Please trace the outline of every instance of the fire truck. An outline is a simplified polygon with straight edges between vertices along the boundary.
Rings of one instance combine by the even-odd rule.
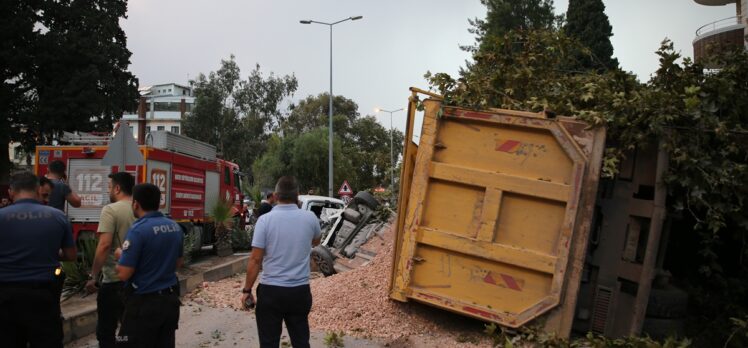
[[[200,246],[212,244],[215,240],[210,215],[211,208],[220,200],[232,203],[237,212],[241,210],[242,198],[239,165],[219,158],[214,146],[177,134],[166,131],[154,131],[138,147],[144,159],[144,165],[125,166],[125,170],[135,176],[137,183],[153,183],[161,189],[160,211],[180,223],[186,233],[199,233]],[[109,136],[67,134],[63,139],[71,145],[57,146],[38,146],[35,153],[36,159],[35,174],[45,175],[51,162],[61,159],[67,166],[67,183],[73,191],[81,197],[81,206],[76,208],[66,204],[66,213],[72,223],[75,238],[83,234],[94,234],[97,229],[101,208],[110,202],[108,192],[108,175],[119,170],[118,166],[101,165],[101,161],[108,148]]]

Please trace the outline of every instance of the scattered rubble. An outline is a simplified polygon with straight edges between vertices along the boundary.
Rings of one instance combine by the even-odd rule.
[[[426,346],[451,347],[490,347],[491,343],[488,337],[482,333],[484,324],[478,321],[414,302],[400,303],[389,299],[388,292],[394,235],[389,225],[385,226],[363,246],[369,250],[376,251],[376,256],[366,264],[346,272],[323,278],[320,273],[314,272],[310,283],[313,296],[313,307],[309,317],[310,327],[314,330],[329,332],[343,332],[349,336],[383,340],[391,346],[399,346],[406,342],[417,342]],[[240,310],[240,290],[243,285],[244,273],[216,282],[205,282],[193,292],[184,296],[187,306],[191,302],[216,308],[229,308]]]
[[[406,337],[421,336],[417,341],[426,341],[428,345],[449,347],[474,346],[491,346],[490,341],[481,334],[483,324],[477,321],[416,303],[400,303],[389,299],[388,294],[390,272],[393,253],[394,233],[388,224],[364,245],[367,249],[377,251],[376,256],[368,264],[350,271],[323,278],[314,279],[311,283],[313,298],[313,307],[309,317],[311,328],[327,331],[342,331],[349,335],[360,337],[373,337],[384,338],[393,343],[403,341]]]

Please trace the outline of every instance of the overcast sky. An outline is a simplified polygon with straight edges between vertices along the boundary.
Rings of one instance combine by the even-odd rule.
[[[406,107],[409,86],[428,87],[422,76],[427,71],[455,74],[469,56],[457,46],[474,43],[474,36],[468,32],[468,18],[485,18],[485,7],[477,0],[412,0],[404,1],[322,0],[270,1],[248,0],[129,0],[128,19],[121,23],[128,37],[128,47],[132,53],[131,70],[140,80],[141,85],[174,82],[183,84],[198,74],[216,70],[222,59],[234,54],[244,77],[259,63],[264,73],[293,74],[300,80],[294,100],[329,91],[329,30],[327,26],[299,24],[300,18],[331,22],[360,14],[364,19],[335,25],[333,31],[333,93],[355,100],[362,115],[373,114],[376,107],[393,110]],[[604,0],[613,31],[612,42],[616,56],[624,69],[636,73],[643,82],[657,69],[658,61],[654,52],[665,37],[669,37],[684,56],[692,56],[692,41],[696,29],[709,22],[735,15],[735,5],[712,7],[699,5],[691,0]],[[404,112],[395,114],[394,127],[404,129]],[[555,4],[557,13],[566,12],[568,0],[557,0]],[[389,127],[389,114],[383,114],[378,118],[382,124]]]

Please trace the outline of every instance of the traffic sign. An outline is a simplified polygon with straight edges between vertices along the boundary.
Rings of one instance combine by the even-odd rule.
[[[117,132],[114,138],[110,143],[107,151],[101,161],[101,165],[107,165],[111,166],[118,165],[120,171],[124,171],[126,165],[144,165],[144,158],[140,152],[137,144],[134,139],[127,122],[121,121]]]
[[[351,196],[353,195],[353,191],[350,185],[347,181],[345,179],[338,192],[338,194],[341,196]]]

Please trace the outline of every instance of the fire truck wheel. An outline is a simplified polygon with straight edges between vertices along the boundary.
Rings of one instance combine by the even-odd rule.
[[[325,276],[330,276],[336,273],[334,266],[334,257],[330,251],[325,246],[318,245],[312,249],[311,256],[312,260],[316,263],[321,273]]]
[[[354,202],[368,206],[370,209],[375,210],[379,207],[379,203],[374,196],[369,193],[365,191],[361,191],[356,194],[354,198]]]
[[[688,300],[688,294],[684,291],[671,285],[663,289],[651,289],[646,315],[647,317],[658,318],[682,318],[687,314]]]

